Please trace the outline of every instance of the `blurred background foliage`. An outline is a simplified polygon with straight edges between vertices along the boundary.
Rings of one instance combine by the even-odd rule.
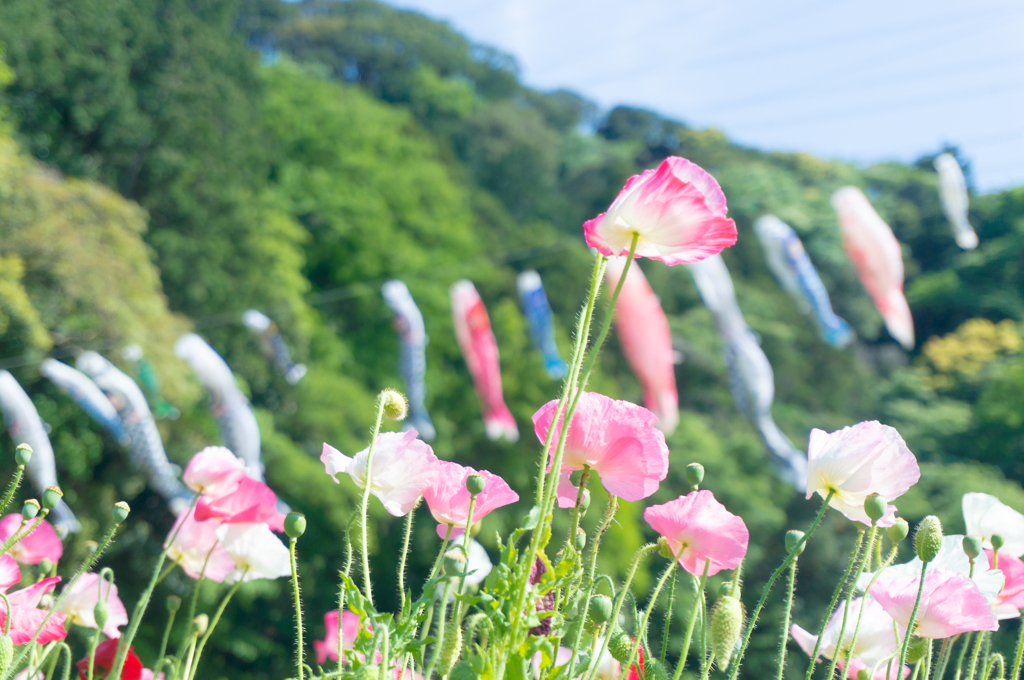
[[[201,390],[170,349],[182,331],[196,329],[225,356],[257,409],[269,482],[286,501],[312,518],[300,551],[311,636],[323,636],[320,616],[331,608],[355,489],[329,480],[317,458],[325,440],[350,454],[364,447],[375,393],[385,386],[403,387],[397,368],[398,343],[378,287],[391,276],[406,280],[427,321],[428,401],[438,432],[436,454],[504,475],[524,500],[487,518],[479,538],[493,550],[495,534],[516,526],[528,506],[539,446],[531,432],[531,414],[559,390],[545,375],[515,298],[514,275],[529,267],[542,273],[565,351],[591,266],[579,225],[609,205],[626,178],[672,154],[706,167],[722,183],[741,236],[725,254],[742,308],[775,369],[777,422],[799,447],[813,427],[831,430],[868,418],[897,426],[922,463],[923,479],[898,505],[911,522],[933,512],[958,531],[961,493],[986,490],[1024,511],[1024,367],[1020,334],[1024,311],[1024,188],[972,198],[971,217],[982,243],[973,253],[958,250],[942,213],[930,161],[859,168],[802,154],[769,153],[734,145],[717,130],[701,130],[626,106],[605,113],[573,92],[537,92],[520,83],[512,57],[469,41],[442,23],[367,0],[284,3],[268,0],[6,0],[0,14],[0,365],[13,370],[52,429],[61,482],[85,529],[69,543],[72,557],[103,530],[113,501],[128,499],[134,515],[109,556],[125,599],[134,602],[172,519],[113,441],[37,373],[40,358],[96,348],[118,363],[123,345],[142,344],[180,418],[159,423],[171,458],[181,465],[203,445],[221,443]],[[684,493],[683,465],[697,460],[707,467],[706,486],[745,519],[754,537],[745,577],[751,594],[781,556],[781,532],[806,522],[817,508],[774,478],[761,442],[729,398],[721,340],[685,269],[642,261],[686,360],[677,367],[682,422],[669,441],[674,466],[653,502]],[[863,187],[902,244],[919,346],[908,356],[890,340],[843,251],[829,195],[845,183]],[[246,586],[213,639],[207,678],[280,678],[288,672],[292,609],[280,582]],[[500,348],[505,397],[524,434],[517,444],[486,441],[473,388],[452,331],[447,287],[463,276],[474,280],[490,312]],[[828,349],[769,273],[750,224],[769,211],[798,231],[840,314],[858,331],[859,340],[848,350]],[[796,621],[818,617],[854,531],[850,525],[830,516],[803,559]],[[238,317],[251,306],[272,315],[310,374],[294,388],[272,370]],[[602,555],[603,568],[619,575],[647,534],[640,504],[625,504]],[[391,579],[401,527],[376,505],[373,560],[384,608],[398,601]],[[634,402],[642,394],[612,338],[592,388]],[[162,625],[162,595],[187,593],[191,582],[177,572],[164,582],[137,646],[150,664]],[[423,515],[415,530],[412,566],[422,576],[439,544],[430,521]],[[773,650],[779,612],[769,607],[755,649]],[[763,677],[771,655],[754,654],[744,669],[747,677]],[[202,600],[214,603],[218,589],[208,584]]]

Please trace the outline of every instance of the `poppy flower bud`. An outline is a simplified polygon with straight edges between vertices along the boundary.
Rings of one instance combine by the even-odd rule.
[[[917,529],[915,536],[915,547],[917,555],[923,562],[928,563],[935,559],[941,548],[943,539],[943,533],[940,521],[935,515],[929,515],[922,520]]]
[[[857,680],[871,680],[871,676],[867,669],[860,669],[857,674]]]
[[[577,533],[575,539],[575,546],[578,552],[582,552],[586,545],[587,539],[587,535],[585,531],[581,528],[577,528]]]
[[[484,491],[486,484],[486,480],[482,475],[476,474],[471,474],[466,477],[465,485],[467,490],[472,496],[476,496]]]
[[[645,679],[654,680],[668,680],[667,672],[665,668],[657,658],[646,659],[644,665],[644,675]]]
[[[983,548],[983,543],[981,537],[968,535],[962,539],[962,547],[972,563],[978,556],[982,554]]]
[[[613,606],[611,599],[607,596],[603,595],[596,595],[591,599],[589,611],[589,615],[592,621],[599,625],[605,623],[611,618]]]
[[[28,464],[31,459],[33,452],[32,447],[26,443],[22,443],[16,447],[15,458],[18,466],[24,466]]]
[[[102,630],[104,628],[109,617],[109,609],[107,603],[102,599],[97,601],[94,607],[94,617],[98,629]]]
[[[686,478],[691,487],[691,490],[696,490],[703,481],[705,471],[703,466],[698,463],[689,463],[686,468]]]
[[[209,624],[209,617],[205,614],[201,614],[192,619],[193,632],[199,636],[203,636],[207,632]]]
[[[389,388],[382,391],[378,397],[381,401],[384,415],[391,420],[400,421],[406,418],[408,411],[408,404],[405,396],[395,390]]]
[[[785,540],[785,546],[787,551],[791,553],[795,551],[795,555],[799,556],[803,553],[806,546],[806,541],[802,540],[806,534],[802,531],[798,530],[791,530],[786,533]]]
[[[460,548],[455,548],[446,552],[444,556],[443,569],[445,574],[449,576],[459,576],[463,571],[466,564],[466,559]]]
[[[909,533],[909,525],[905,519],[901,518],[897,518],[893,526],[888,527],[887,534],[890,539],[893,543],[899,543],[907,537]]]
[[[52,510],[60,501],[63,497],[63,494],[60,488],[56,486],[48,486],[42,496],[42,507],[47,510]]]
[[[6,674],[13,660],[14,654],[14,645],[11,637],[3,634],[0,638],[0,674]]]
[[[463,638],[461,626],[457,625],[446,626],[445,635],[441,648],[438,661],[438,671],[441,677],[447,676],[461,655]]]
[[[719,598],[712,612],[711,629],[711,635],[712,647],[720,668],[724,671],[728,667],[731,657],[740,638],[744,622],[744,614],[742,605],[739,600],[731,596],[724,596]]]
[[[381,673],[381,668],[377,665],[363,665],[353,674],[353,680],[379,680]]]
[[[98,549],[99,545],[97,542],[91,540],[83,542],[83,546],[88,552],[91,555],[95,554]]]
[[[665,536],[659,536],[657,543],[658,551],[661,556],[667,559],[675,559],[675,555],[670,544]]]
[[[725,581],[719,585],[718,594],[718,598],[726,596],[730,596],[732,592],[732,581]]]
[[[865,498],[864,505],[865,514],[875,523],[884,516],[887,510],[887,504],[885,498],[876,493],[872,493]]]
[[[21,513],[25,520],[30,520],[36,517],[39,512],[41,507],[38,501],[34,499],[28,499],[23,505]]]
[[[53,568],[53,562],[46,558],[43,558],[39,564],[39,570],[40,574],[49,574]]]
[[[169,612],[177,612],[180,608],[181,603],[182,601],[180,597],[174,595],[170,595],[167,599],[166,605]]]
[[[633,641],[629,635],[620,630],[613,634],[608,643],[608,650],[614,659],[620,663],[626,663],[632,651]]]
[[[306,527],[306,517],[301,513],[295,512],[291,512],[286,515],[284,524],[285,532],[290,538],[295,539],[299,538],[304,534]]]
[[[997,534],[995,534],[990,538],[994,551],[997,552],[1003,547],[1004,543],[1003,537]]]
[[[907,664],[912,665],[921,660],[927,653],[929,641],[924,638],[913,636],[908,647],[906,659]]]
[[[130,512],[130,507],[125,501],[119,501],[114,506],[112,513],[113,521],[117,524],[123,523],[126,519]]]
[[[590,506],[591,500],[591,495],[589,489],[584,489],[583,494],[580,500],[579,507],[579,513],[581,518],[585,516]]]

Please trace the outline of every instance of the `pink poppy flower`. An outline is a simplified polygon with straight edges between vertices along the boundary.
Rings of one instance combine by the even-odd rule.
[[[318,664],[323,666],[328,659],[335,661],[339,660],[338,639],[339,613],[337,609],[324,614],[326,633],[324,640],[314,640],[313,644]],[[360,624],[360,616],[346,609],[341,616],[342,636],[342,649],[351,650],[358,633]],[[372,632],[372,625],[367,621],[365,625],[368,631]]]
[[[437,459],[429,445],[418,439],[418,434],[414,429],[403,432],[386,432],[378,435],[371,466],[371,493],[381,501],[387,511],[394,516],[403,516],[412,510],[425,489],[436,481],[438,473],[436,467]],[[349,475],[359,488],[365,488],[366,461],[369,449],[363,449],[352,459],[324,442],[321,458],[327,473],[338,483],[336,475],[343,472]]]
[[[214,496],[223,496],[235,490],[242,479],[247,476],[245,463],[226,447],[218,446],[211,446],[203,449],[194,455],[185,469],[182,479],[189,488],[199,493]]]
[[[228,494],[221,496],[201,496],[195,507],[195,520],[202,521],[216,519],[225,524],[242,523],[246,524],[265,523],[276,532],[284,531],[284,515],[277,510],[277,496],[266,484],[246,476],[239,480],[237,487]]]
[[[631,177],[607,211],[583,224],[587,244],[607,256],[627,255],[634,233],[640,234],[635,255],[659,260],[669,265],[693,263],[720,252],[736,242],[737,232],[734,221],[726,217],[726,199],[716,180],[700,167],[683,158],[669,157],[653,170]]]
[[[234,582],[240,579],[246,582],[257,579],[273,579],[289,576],[291,572],[289,551],[278,537],[274,535],[265,523],[238,523],[236,524],[224,524],[217,528],[216,535],[225,551],[235,563],[235,569],[224,578],[229,582]]]
[[[856,598],[850,604],[850,616],[854,620],[860,615],[861,607],[865,608],[852,659],[846,674],[851,680],[856,680],[859,670],[870,669],[897,652],[899,645],[893,620],[877,602],[870,597]],[[839,654],[838,669],[843,670],[845,657],[853,640],[854,626],[848,623],[840,645],[839,635],[846,602],[842,601],[827,623],[818,653],[828,660]],[[792,637],[809,657],[812,653],[819,638],[795,624],[791,628]],[[886,680],[886,673],[889,663],[883,662],[875,675],[875,680]],[[890,671],[891,680],[898,677],[894,667]],[[903,676],[909,674],[911,668],[904,666]],[[900,628],[901,635],[906,631]]]
[[[433,516],[439,523],[437,530],[438,535],[444,539],[449,525],[453,526],[452,537],[461,535],[466,527],[470,495],[464,483],[469,474],[479,474],[485,478],[485,488],[476,498],[473,516],[474,522],[481,520],[489,513],[498,508],[518,501],[519,497],[502,478],[488,471],[480,471],[448,461],[439,461],[436,465],[438,472],[438,477],[435,483],[424,490],[424,497]]]
[[[97,628],[94,612],[97,602],[101,599],[99,589],[103,589],[103,596],[108,608],[108,619],[102,631],[108,638],[119,638],[121,634],[118,628],[129,623],[126,609],[119,597],[117,586],[104,579],[104,583],[99,585],[100,575],[96,573],[87,573],[80,576],[68,592],[58,611],[65,613],[73,624],[93,629]]]
[[[1005,541],[1000,549],[1000,561],[1003,554],[1008,553],[1018,557],[1024,555],[1024,515],[1004,504],[997,497],[984,493],[966,493],[962,498],[962,510],[967,534],[981,536],[986,548],[992,548],[991,537],[997,534]]]
[[[10,614],[11,620],[10,637],[15,645],[23,644],[29,641],[42,624],[49,612],[39,608],[42,596],[52,591],[61,580],[61,577],[50,577],[13,593],[6,592],[10,588],[21,581],[20,569],[13,557],[6,553],[0,557],[0,590],[6,594],[11,609]],[[36,640],[37,644],[45,644],[57,640],[62,640],[66,637],[65,622],[67,616],[62,613],[54,612]],[[0,631],[7,625],[8,613],[2,600],[0,600]]]
[[[559,507],[573,507],[578,491],[568,482],[570,473],[587,465],[600,476],[602,484],[609,493],[629,501],[637,501],[653,494],[667,475],[669,454],[663,433],[655,427],[657,416],[647,409],[628,402],[614,400],[601,394],[584,392],[581,397],[569,427],[560,473],[561,478],[558,490]],[[536,434],[542,443],[547,436],[558,407],[555,399],[541,407],[533,416]],[[553,437],[556,442],[561,433],[561,421]],[[549,472],[554,461],[555,449],[552,445]]]
[[[168,549],[168,558],[177,563],[189,577],[199,580],[201,574],[212,581],[219,583],[235,568],[234,562],[218,541],[216,531],[220,524],[217,520],[197,521],[194,516],[194,509],[189,509],[179,515],[164,544]]]
[[[943,568],[937,568],[926,571],[923,591],[914,629],[915,634],[923,638],[943,639],[960,633],[974,631],[993,631],[999,628],[988,601],[975,583],[966,576]],[[879,580],[871,589],[871,594],[886,612],[902,626],[907,627],[920,585],[920,576],[911,580]]]
[[[707,490],[700,490],[664,504],[648,507],[644,512],[644,518],[653,529],[665,537],[682,567],[695,576],[701,576],[708,562],[708,576],[713,575],[724,569],[734,569],[742,560],[746,553],[749,540],[749,532],[742,519],[731,513]]]
[[[1001,620],[1020,617],[1020,609],[1024,607],[1024,561],[1017,557],[1000,551],[998,562],[998,570],[1002,572],[1005,579],[1004,586],[997,596],[992,606],[996,618]],[[992,550],[985,550],[989,565],[993,565],[994,554]]]
[[[851,520],[870,525],[871,521],[864,510],[864,501],[869,494],[878,493],[888,501],[892,501],[905,493],[920,477],[920,470],[916,459],[895,429],[874,421],[865,421],[829,434],[817,429],[811,430],[808,451],[807,499],[817,492],[824,498],[830,491],[836,490],[829,504]],[[889,505],[885,516],[877,522],[880,527],[892,526],[895,521],[895,505]]]
[[[13,546],[10,550],[10,554],[21,564],[38,564],[46,559],[56,564],[62,556],[63,552],[62,542],[51,524],[43,519],[37,528]],[[28,529],[36,520],[26,524],[21,514],[15,513],[5,516],[0,522],[0,543],[5,542],[19,531],[24,523]]]

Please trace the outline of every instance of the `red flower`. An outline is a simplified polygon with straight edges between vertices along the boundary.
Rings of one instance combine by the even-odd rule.
[[[119,643],[119,639],[109,639],[100,643],[97,647],[94,662],[94,678],[104,678],[110,671],[115,659]],[[141,680],[143,676],[143,664],[134,651],[134,647],[129,647],[127,656],[120,676],[120,680]],[[88,655],[76,664],[80,672],[80,680],[86,680],[88,672],[89,659]]]

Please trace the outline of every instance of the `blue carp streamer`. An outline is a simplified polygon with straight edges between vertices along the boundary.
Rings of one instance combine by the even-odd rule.
[[[823,341],[832,347],[841,348],[846,346],[854,339],[854,333],[846,321],[834,313],[828,294],[800,239],[791,227],[773,215],[764,215],[755,222],[754,229],[763,249],[768,266],[782,287],[795,300],[800,313],[811,316]]]
[[[116,409],[100,388],[84,373],[55,359],[48,358],[40,365],[40,373],[76,402],[94,420],[106,429],[122,446],[128,446],[130,440]]]
[[[758,341],[756,334],[748,327],[738,306],[730,274],[720,255],[715,255],[700,262],[688,265],[702,299],[713,316],[724,343],[724,355],[728,367],[730,390],[738,407],[758,430],[777,465],[781,476],[802,492],[805,488],[807,475],[807,459],[805,454],[796,448],[775,423],[770,412],[774,397],[774,377],[772,368]]]
[[[132,463],[145,473],[150,487],[166,500],[173,514],[179,514],[188,508],[193,496],[179,481],[177,468],[167,459],[160,433],[142,390],[134,380],[96,352],[86,351],[77,357],[76,366],[96,383],[116,409],[129,438],[128,452]]]
[[[529,324],[531,337],[543,356],[547,375],[553,379],[563,379],[567,373],[567,365],[560,355],[555,341],[553,317],[546,293],[539,275],[535,270],[525,270],[518,275],[516,281],[520,301]]]
[[[161,394],[159,382],[155,369],[139,345],[133,344],[125,347],[121,353],[122,358],[132,365],[135,375],[152,407],[154,415],[158,420],[168,419],[175,420],[180,416],[180,411],[176,407],[164,400]]]
[[[266,357],[270,359],[289,384],[295,385],[306,375],[307,369],[303,363],[293,363],[289,350],[279,329],[274,321],[258,310],[250,309],[243,314],[242,318],[243,324],[258,336],[261,350]]]
[[[245,462],[248,475],[263,482],[263,467],[261,461],[261,440],[259,426],[248,400],[238,387],[231,369],[220,355],[204,340],[198,335],[190,333],[181,337],[176,343],[174,349],[176,355],[188,362],[197,378],[208,392],[210,409],[219,426],[224,445]]]
[[[48,486],[59,486],[57,479],[54,452],[47,435],[46,428],[30,398],[10,372],[0,369],[0,406],[11,437],[17,444],[26,443],[34,450],[26,468],[29,478],[40,496]],[[54,508],[50,517],[54,526],[61,534],[76,533],[81,530],[81,525],[67,504],[62,500]]]
[[[382,285],[382,295],[387,305],[394,313],[394,326],[399,336],[400,344],[400,354],[399,358],[400,370],[405,381],[410,408],[410,412],[406,424],[407,428],[416,430],[422,439],[430,441],[436,437],[436,431],[425,405],[426,390],[425,385],[426,360],[425,351],[428,340],[422,315],[405,283],[399,280],[391,280]]]

